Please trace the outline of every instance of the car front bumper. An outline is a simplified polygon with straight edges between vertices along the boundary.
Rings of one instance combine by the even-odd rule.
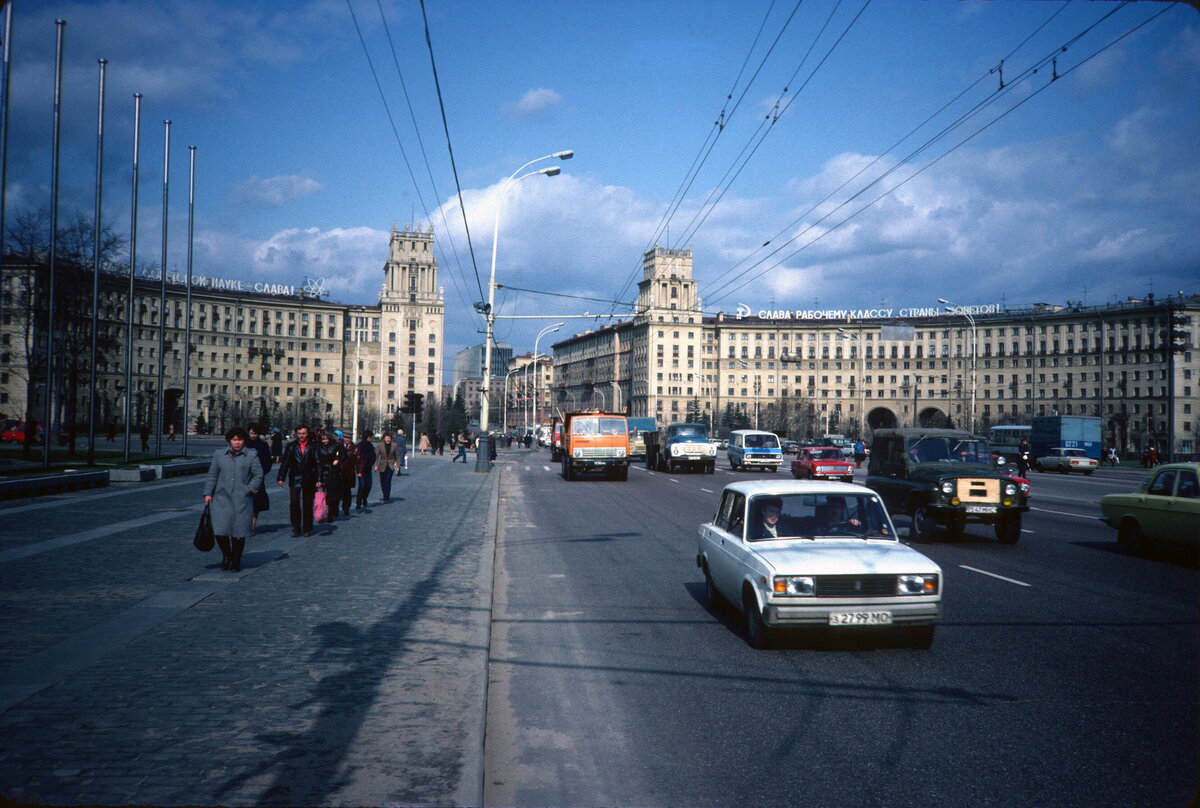
[[[891,625],[926,625],[935,623],[941,617],[941,602],[915,602],[872,599],[868,601],[857,601],[815,604],[800,606],[768,604],[763,615],[764,622],[771,627],[829,626],[829,614],[836,612],[859,611],[863,612],[888,611],[892,616]]]

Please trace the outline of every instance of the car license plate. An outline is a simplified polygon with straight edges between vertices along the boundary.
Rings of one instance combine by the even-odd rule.
[[[892,623],[892,613],[888,611],[867,611],[865,612],[833,612],[829,614],[829,625],[886,625]]]
[[[967,505],[965,509],[967,513],[997,513],[997,505]]]

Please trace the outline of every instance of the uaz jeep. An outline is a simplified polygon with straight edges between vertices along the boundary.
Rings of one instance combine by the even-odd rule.
[[[912,517],[914,534],[925,540],[935,539],[939,524],[945,526],[952,537],[960,537],[968,521],[993,525],[997,539],[1003,543],[1016,543],[1020,537],[1022,513],[1030,509],[1018,485],[997,472],[987,441],[965,431],[927,428],[876,429],[873,439],[866,485],[880,495],[890,513],[904,513]]]

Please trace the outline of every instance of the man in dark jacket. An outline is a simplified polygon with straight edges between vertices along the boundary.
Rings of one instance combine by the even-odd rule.
[[[361,436],[361,441],[356,445],[357,455],[357,468],[356,472],[358,484],[356,500],[356,508],[360,511],[366,507],[368,499],[372,486],[372,475],[376,459],[376,452],[372,440],[372,432],[364,431]]]
[[[296,439],[284,448],[277,477],[279,487],[286,483],[289,489],[292,536],[299,536],[302,530],[305,536],[311,535],[313,527],[313,502],[318,476],[318,463],[316,447],[309,439],[309,428],[303,424],[295,429]]]

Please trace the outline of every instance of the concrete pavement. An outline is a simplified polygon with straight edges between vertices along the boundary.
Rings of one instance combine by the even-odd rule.
[[[0,634],[5,652],[0,664],[0,797],[34,803],[193,805],[479,805],[482,799],[482,763],[496,511],[504,461],[529,453],[501,450],[499,467],[488,475],[449,461],[450,456],[411,456],[409,475],[394,480],[391,503],[381,505],[377,481],[368,511],[320,528],[309,538],[290,538],[286,492],[271,485],[272,510],[263,514],[238,575],[215,569],[220,555],[197,553],[190,544],[199,512],[201,480],[162,481],[45,498],[0,509]]]

